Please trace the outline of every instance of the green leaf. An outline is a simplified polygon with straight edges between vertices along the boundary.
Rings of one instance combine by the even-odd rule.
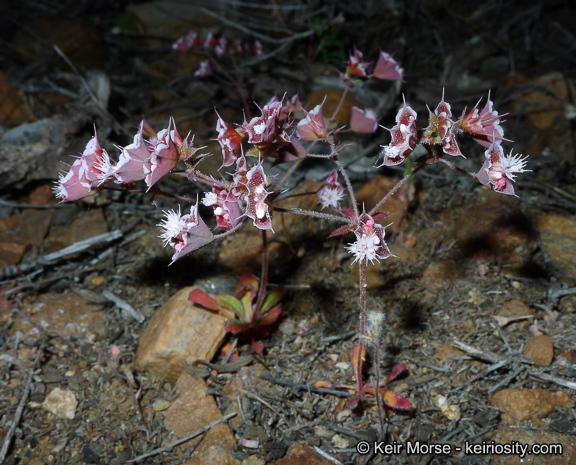
[[[271,308],[277,304],[284,296],[286,292],[286,288],[280,287],[268,293],[265,297],[261,306],[261,313],[265,313]]]
[[[217,294],[216,298],[219,304],[231,310],[243,320],[245,316],[244,308],[242,304],[238,299],[231,295],[227,294]]]

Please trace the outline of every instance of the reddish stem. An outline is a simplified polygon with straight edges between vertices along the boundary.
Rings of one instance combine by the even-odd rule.
[[[256,313],[260,311],[260,307],[263,301],[265,293],[265,289],[267,284],[268,270],[268,251],[266,230],[262,230],[262,265],[260,285],[259,285],[257,301],[254,309],[253,318]]]

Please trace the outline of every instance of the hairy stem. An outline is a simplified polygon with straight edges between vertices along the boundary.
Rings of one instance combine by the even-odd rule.
[[[405,183],[419,171],[424,168],[428,164],[424,163],[414,168],[414,169],[407,175],[402,178],[383,198],[372,208],[368,214],[371,216],[377,211],[379,207],[383,205],[390,197],[396,193],[401,186]]]
[[[255,310],[253,314],[254,316],[259,310],[264,298],[268,275],[268,246],[267,239],[266,230],[262,230],[262,264],[260,285],[258,291],[258,295],[256,304],[254,308]]]
[[[360,321],[358,351],[357,369],[355,370],[357,374],[356,384],[358,393],[362,392],[363,385],[361,372],[363,365],[361,358],[364,351],[366,307],[366,261],[360,261],[359,266],[360,305],[361,310],[360,313]]]
[[[353,187],[344,167],[337,158],[337,154],[335,154],[333,159],[344,179],[346,184],[352,205],[355,214],[355,218],[358,219],[359,215],[358,207]]]

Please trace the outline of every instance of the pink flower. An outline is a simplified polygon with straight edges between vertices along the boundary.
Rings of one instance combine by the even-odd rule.
[[[404,102],[404,107],[396,114],[396,125],[388,130],[391,134],[392,138],[390,145],[382,146],[384,158],[383,163],[379,166],[390,166],[402,163],[405,159],[414,149],[418,141],[416,123],[417,113]]]
[[[212,32],[209,32],[205,40],[204,41],[204,48],[208,50],[213,48],[214,47],[218,44],[218,40],[214,35]]]
[[[116,182],[120,184],[125,184],[138,181],[144,179],[149,172],[150,159],[151,154],[143,139],[144,120],[142,120],[138,131],[133,140],[133,143],[123,148],[115,172]]]
[[[246,173],[248,192],[245,194],[244,199],[247,205],[245,215],[252,219],[255,227],[264,230],[272,230],[272,223],[268,205],[265,198],[270,194],[266,190],[268,180],[260,162]]]
[[[444,94],[434,113],[429,108],[429,126],[425,129],[420,142],[424,144],[433,144],[442,145],[443,152],[452,156],[463,156],[456,142],[456,134],[460,127],[451,119],[452,114],[450,104],[444,101]]]
[[[262,57],[264,56],[263,49],[261,42],[257,40],[255,40],[252,50],[252,54],[257,57]]]
[[[306,115],[305,118],[299,121],[296,128],[297,134],[299,139],[305,141],[312,141],[320,138],[324,138],[329,135],[323,117],[322,110],[323,102],[319,105],[309,112],[304,111]]]
[[[354,52],[349,56],[348,67],[346,73],[346,77],[352,76],[356,76],[362,79],[368,79],[368,66],[371,64],[368,62],[363,60],[363,54],[354,47]]]
[[[345,248],[354,256],[354,262],[373,262],[393,256],[384,240],[385,236],[385,227],[377,224],[371,216],[364,212],[360,216],[358,220],[358,227],[354,232],[356,237],[356,241]]]
[[[199,68],[195,71],[194,75],[197,77],[205,77],[209,76],[213,74],[210,64],[208,60],[205,60],[200,63]]]
[[[523,169],[526,165],[528,156],[522,157],[522,155],[513,155],[511,151],[509,155],[505,156],[499,142],[494,142],[485,152],[485,161],[482,167],[476,176],[482,184],[497,192],[509,195],[515,195],[512,182],[514,181],[515,173],[522,173],[529,170]]]
[[[216,45],[214,50],[216,55],[220,57],[224,56],[227,52],[228,48],[227,47],[227,39],[223,37],[218,40],[218,44]]]
[[[75,161],[66,175],[61,175],[53,190],[56,196],[63,202],[73,201],[93,195],[96,192],[93,190],[98,188],[114,175],[115,170],[107,153],[99,145],[95,128],[95,135],[88,143],[80,158]]]
[[[238,201],[228,201],[228,191],[215,185],[214,185],[211,192],[206,194],[202,201],[204,205],[212,207],[217,221],[217,227],[222,227],[229,231],[239,223],[239,218],[241,215],[241,209]]]
[[[502,127],[500,125],[500,117],[497,111],[493,110],[493,104],[490,98],[489,92],[486,105],[479,113],[477,109],[480,99],[470,112],[461,118],[459,124],[462,129],[467,132],[480,144],[487,148],[491,146],[493,142],[504,140]]]
[[[222,149],[223,161],[222,167],[231,166],[238,157],[240,151],[242,136],[236,129],[224,122],[216,110],[216,112],[218,119],[216,128],[218,132],[218,136],[216,140],[218,141]]]
[[[153,150],[149,159],[146,163],[146,167],[149,171],[145,178],[148,190],[162,178],[171,172],[176,166],[179,160],[177,150],[173,140],[177,133],[175,129],[171,131],[171,127],[174,122],[173,118],[171,118],[167,129],[164,129],[158,132],[156,144],[152,146]]]
[[[351,129],[356,132],[363,133],[372,133],[376,132],[378,124],[376,117],[373,111],[369,110],[363,110],[355,106],[352,106],[352,111],[350,125]]]
[[[339,202],[344,198],[344,189],[338,182],[338,172],[335,167],[331,173],[325,181],[320,189],[317,193],[322,209],[329,207],[336,209],[339,209]]]
[[[247,177],[248,169],[248,165],[244,156],[244,154],[241,154],[236,161],[236,169],[234,173],[232,173],[233,180],[230,186],[227,201],[236,201],[240,199],[245,193],[247,189],[246,184],[247,186],[248,181]]]
[[[213,234],[198,214],[198,203],[191,208],[190,214],[182,216],[179,207],[178,212],[172,211],[165,212],[166,218],[158,225],[163,231],[159,237],[163,239],[166,245],[171,245],[176,251],[172,258],[172,263],[183,256],[196,250],[206,245],[214,240]]]
[[[252,118],[251,121],[244,126],[249,138],[247,143],[258,145],[266,145],[272,143],[276,136],[278,131],[278,124],[282,107],[282,102],[278,101],[271,101],[261,109],[262,116]]]
[[[379,79],[385,80],[402,81],[403,79],[403,71],[398,64],[393,58],[392,56],[380,50],[380,55],[372,75],[373,76]]]

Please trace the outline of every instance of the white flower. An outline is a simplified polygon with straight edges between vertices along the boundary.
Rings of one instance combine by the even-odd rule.
[[[379,261],[380,258],[377,253],[381,244],[380,238],[373,231],[372,233],[356,235],[357,240],[346,248],[349,252],[353,254],[355,258],[353,262],[369,261],[373,264],[374,260]]]
[[[323,209],[327,207],[331,207],[335,209],[339,209],[339,203],[344,197],[344,189],[341,187],[325,187],[319,190],[318,193],[319,201]]]
[[[178,212],[171,210],[164,213],[165,217],[158,226],[164,231],[159,237],[163,239],[165,243],[164,246],[168,245],[175,238],[180,234],[185,225],[185,223],[182,218],[179,205]]]
[[[514,180],[515,176],[513,173],[521,173],[532,170],[525,170],[524,168],[527,163],[528,155],[524,156],[521,154],[513,155],[511,150],[509,155],[502,157],[501,162],[501,167],[503,172],[509,179]]]

